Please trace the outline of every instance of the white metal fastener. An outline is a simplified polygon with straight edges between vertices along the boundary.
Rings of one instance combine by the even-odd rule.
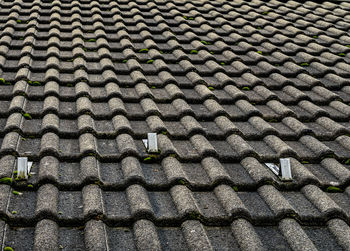
[[[147,135],[147,139],[144,139],[142,140],[146,148],[148,153],[158,153],[158,149],[157,134],[155,133],[148,133]]]
[[[26,157],[18,157],[17,162],[17,177],[21,179],[28,179],[28,175],[30,172],[33,162],[28,161],[28,158]]]
[[[291,168],[290,159],[288,158],[281,158],[280,161],[280,171],[281,179],[287,181],[289,181],[293,179],[292,177]]]
[[[276,175],[283,181],[290,181],[294,179],[292,177],[290,159],[288,158],[280,158],[280,164],[279,166],[274,164],[275,163],[265,163],[266,166]]]

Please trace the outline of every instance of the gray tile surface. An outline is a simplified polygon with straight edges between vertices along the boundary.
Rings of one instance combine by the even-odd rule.
[[[345,1],[319,3],[315,1],[176,1],[24,1],[0,1],[0,179],[0,225],[0,248],[10,247],[19,250],[350,250],[350,55],[350,4]],[[284,183],[265,166],[265,162],[276,162],[283,157],[291,158],[293,181]],[[15,180],[16,156],[26,156],[34,163],[31,177],[26,181]],[[157,132],[160,154],[147,154],[142,142],[149,132]]]

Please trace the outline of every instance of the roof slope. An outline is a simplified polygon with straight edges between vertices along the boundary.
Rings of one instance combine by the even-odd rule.
[[[2,0],[0,6],[0,176],[15,178],[16,156],[27,156],[35,163],[28,181],[1,179],[0,192],[0,243],[15,250],[161,250],[214,250],[307,249],[332,250],[349,249],[350,243],[350,105],[350,35],[350,3],[343,2],[333,3],[261,1],[63,1],[16,1]],[[265,162],[278,162],[280,157],[290,157],[294,181],[284,183],[265,166]],[[142,143],[148,132],[157,132],[161,154],[149,156]]]

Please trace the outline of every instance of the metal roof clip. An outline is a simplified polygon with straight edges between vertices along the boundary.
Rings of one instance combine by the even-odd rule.
[[[292,178],[291,168],[290,159],[288,158],[280,158],[280,171],[281,179],[284,181],[290,181],[294,178]]]
[[[266,166],[276,175],[283,181],[290,181],[294,179],[292,177],[290,159],[288,158],[280,158],[280,165],[278,166],[272,163],[265,163]]]
[[[157,134],[155,133],[148,133],[147,135],[147,139],[144,139],[142,140],[146,148],[148,153],[158,153],[158,147],[157,138]]]
[[[33,162],[28,161],[28,158],[26,157],[18,157],[17,162],[17,177],[21,179],[28,179],[28,175],[30,172]]]

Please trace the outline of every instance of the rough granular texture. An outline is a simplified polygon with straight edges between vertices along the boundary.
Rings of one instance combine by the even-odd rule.
[[[16,250],[251,250],[349,250],[350,244],[350,3],[345,1],[328,2],[262,1],[209,1],[141,0],[137,1],[1,0],[0,5],[0,184],[0,249],[10,247]],[[278,163],[280,158],[290,158],[293,178],[291,182],[282,182],[264,163]],[[26,155],[34,164],[28,181],[16,180],[16,159]],[[160,154],[148,154],[142,142],[150,131],[157,133]]]

